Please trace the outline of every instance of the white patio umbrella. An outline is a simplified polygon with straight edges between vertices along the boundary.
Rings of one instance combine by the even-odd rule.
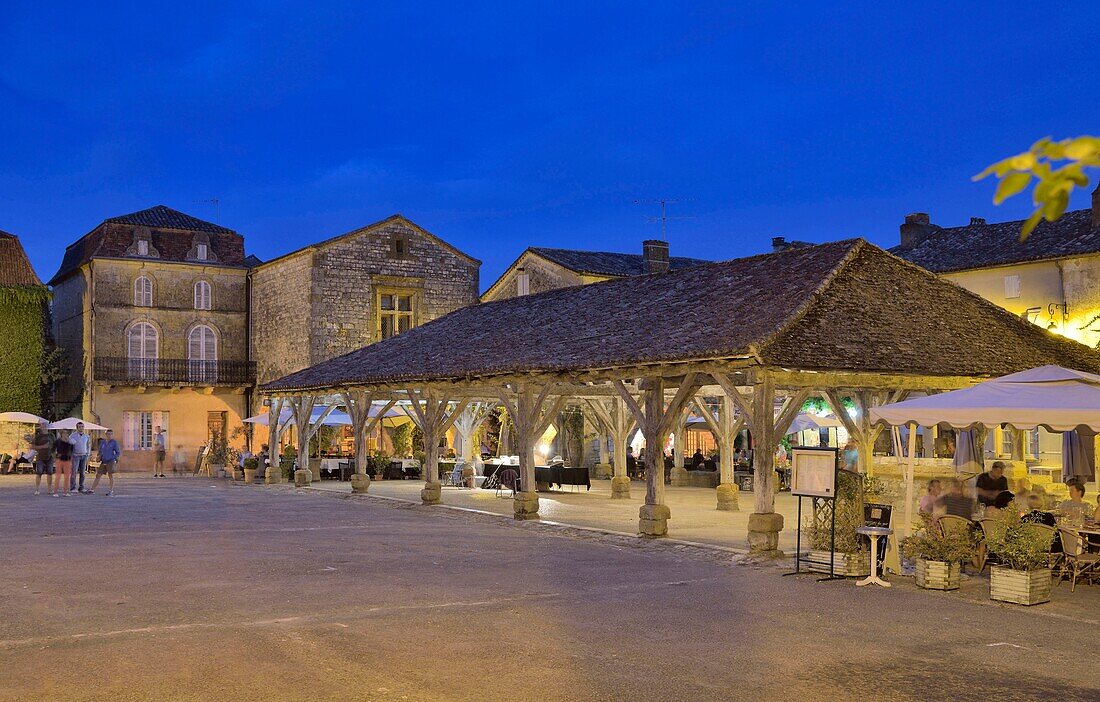
[[[24,423],[29,424],[38,424],[49,421],[46,419],[30,413],[24,412],[15,411],[0,413],[0,422]]]
[[[1008,425],[1020,430],[1029,430],[1041,425],[1055,432],[1071,431],[1082,425],[1100,432],[1100,375],[1048,365],[986,381],[967,388],[871,408],[872,421],[894,425],[931,426],[946,423],[958,429],[967,429],[980,425],[987,426]],[[915,431],[911,431],[906,477],[905,533],[910,531],[915,453]]]
[[[83,422],[86,431],[105,431],[109,428],[89,421],[70,417],[56,422],[50,423],[47,429],[54,430],[62,430],[66,429],[75,431],[77,423]]]

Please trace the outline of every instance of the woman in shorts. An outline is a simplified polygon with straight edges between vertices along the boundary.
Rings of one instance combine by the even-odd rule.
[[[70,430],[63,430],[60,437],[53,444],[55,479],[53,497],[69,496],[70,477],[72,469],[72,452],[73,446],[69,442]]]

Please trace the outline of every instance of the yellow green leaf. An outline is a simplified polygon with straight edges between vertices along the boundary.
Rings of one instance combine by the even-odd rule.
[[[1037,210],[1025,220],[1021,230],[1020,237],[1021,242],[1025,241],[1032,232],[1042,218],[1042,210]]]
[[[1024,190],[1030,182],[1033,175],[1029,172],[1023,173],[1013,173],[1005,176],[1000,182],[995,192],[993,200],[995,204],[1000,204],[1006,199]]]

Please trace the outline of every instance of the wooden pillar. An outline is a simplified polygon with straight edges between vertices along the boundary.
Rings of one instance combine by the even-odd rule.
[[[588,399],[588,404],[595,416],[609,434],[613,442],[613,475],[611,481],[611,499],[630,499],[630,479],[627,474],[626,457],[627,442],[635,424],[634,416],[621,399],[613,398],[609,400]]]
[[[565,403],[565,395],[550,401],[553,385],[537,386],[525,382],[516,384],[514,396],[510,397],[502,390],[500,398],[515,427],[518,451],[521,485],[513,500],[514,517],[518,520],[538,519],[538,498],[535,476],[535,445]]]
[[[716,490],[717,509],[721,511],[739,511],[739,490],[734,478],[734,442],[744,423],[744,417],[735,415],[734,402],[727,397],[721,397],[717,417],[715,417],[707,404],[696,399],[695,404],[698,412],[703,416],[716,440],[719,450],[719,467],[720,475],[719,484]]]
[[[421,389],[419,393],[410,387],[407,391],[412,412],[410,416],[420,428],[424,438],[425,460],[422,469],[425,483],[421,493],[422,503],[429,505],[439,504],[441,500],[441,486],[438,473],[439,467],[439,443],[456,419],[466,408],[469,400],[462,400],[449,412],[450,400],[431,389]]]
[[[355,471],[351,478],[352,492],[363,493],[368,492],[371,480],[366,470],[370,456],[369,447],[369,437],[374,428],[394,405],[395,401],[389,400],[374,417],[370,416],[375,397],[371,393],[361,390],[351,390],[341,394],[342,400],[352,422],[354,441]]]
[[[280,463],[281,421],[281,416],[285,401],[281,398],[274,398],[269,405],[268,426],[269,466],[266,468],[264,482],[268,484],[277,484],[282,482],[282,476]]]
[[[312,414],[317,402],[317,396],[309,395],[304,395],[293,398],[289,401],[296,427],[298,449],[297,468],[294,473],[296,486],[307,486],[315,479],[319,480],[319,473],[315,477],[309,467],[309,444],[315,433],[335,407],[335,405],[328,405],[315,422],[312,421]]]
[[[664,459],[662,448],[664,442],[685,406],[697,389],[697,373],[688,373],[682,379],[675,395],[666,406],[665,399],[665,379],[659,376],[645,378],[639,385],[644,394],[641,407],[627,390],[622,380],[611,383],[630,410],[642,431],[646,444],[646,499],[639,511],[639,533],[646,537],[662,537],[667,535],[670,511],[665,502]]]

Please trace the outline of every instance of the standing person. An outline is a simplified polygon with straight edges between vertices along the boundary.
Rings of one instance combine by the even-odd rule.
[[[154,426],[155,431],[153,439],[155,454],[154,477],[166,477],[163,472],[166,455],[166,438],[162,429],[160,426]]]
[[[47,484],[47,494],[53,494],[54,476],[52,449],[53,441],[49,433],[47,422],[41,422],[33,438],[33,447],[36,452],[35,457],[35,471],[36,475],[35,490],[35,495],[39,495],[42,476],[46,474]]]
[[[77,491],[81,494],[85,494],[85,476],[91,449],[90,437],[85,431],[85,425],[79,421],[76,426],[76,433],[69,436],[69,441],[73,448],[72,455],[72,472],[69,487],[70,492]]]
[[[988,472],[981,473],[976,480],[977,499],[979,503],[986,506],[992,505],[1000,494],[1008,490],[1008,481],[1004,474],[1005,464],[1001,461],[995,461]]]
[[[52,495],[56,497],[69,495],[69,487],[72,470],[72,451],[73,447],[69,440],[69,430],[63,430],[60,437],[54,441],[53,446],[55,474],[54,486],[55,490]]]
[[[121,450],[117,441],[113,437],[113,430],[107,429],[104,440],[99,443],[99,451],[100,467],[91,488],[86,494],[93,494],[103,474],[108,475],[108,489],[105,496],[114,496],[114,477],[117,467],[117,462],[121,455]]]
[[[854,440],[849,439],[844,448],[843,453],[844,466],[847,471],[854,472],[858,472],[859,453],[858,448]]]

